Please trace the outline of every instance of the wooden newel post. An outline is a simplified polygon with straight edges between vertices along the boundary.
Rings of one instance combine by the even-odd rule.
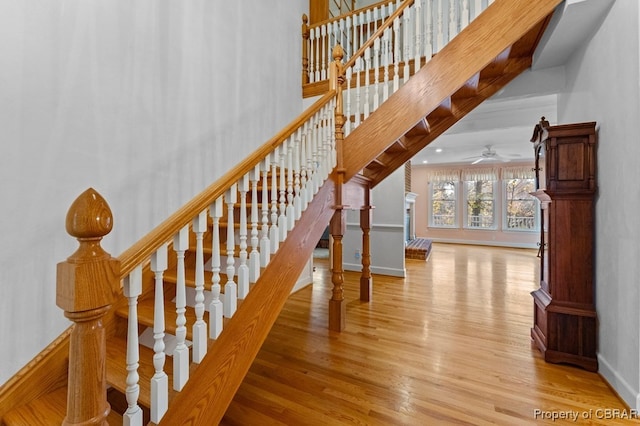
[[[343,151],[344,129],[345,117],[343,111],[343,85],[345,80],[342,68],[342,60],[344,56],[344,51],[339,43],[333,49],[332,53],[333,61],[330,68],[330,89],[336,90],[335,124],[336,158],[338,172],[344,174],[343,161]]]
[[[120,263],[103,250],[100,244],[101,239],[111,231],[113,223],[112,213],[107,203],[94,189],[90,188],[80,195],[71,206],[66,217],[66,231],[78,240],[80,246],[67,260],[57,265],[57,305],[64,310],[65,316],[75,323],[70,339],[67,406],[67,412],[63,425],[106,425],[110,407],[107,401],[106,367],[106,338],[102,320],[114,301],[119,287]]]

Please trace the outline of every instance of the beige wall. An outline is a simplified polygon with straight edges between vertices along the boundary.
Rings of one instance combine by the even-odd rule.
[[[438,168],[455,168],[474,167],[466,165],[453,165],[435,166],[412,165],[412,192],[418,194],[415,206],[415,214],[416,236],[428,238],[438,241],[462,243],[535,248],[539,240],[539,232],[520,232],[496,230],[476,230],[460,228],[452,229],[432,228],[428,227],[428,205],[429,201],[428,186],[428,171]],[[534,166],[530,163],[508,163],[508,166]],[[502,220],[501,214],[497,213],[499,226]]]

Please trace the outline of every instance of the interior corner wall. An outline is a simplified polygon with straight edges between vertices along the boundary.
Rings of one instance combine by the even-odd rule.
[[[78,244],[65,232],[65,215],[73,200],[88,187],[94,187],[109,203],[114,215],[114,229],[102,242],[106,250],[116,257],[301,113],[301,17],[307,6],[307,0],[251,0],[220,2],[201,0],[173,2],[114,0],[99,2],[79,0],[25,0],[0,2],[0,125],[3,146],[0,155],[0,236],[0,283],[3,293],[0,304],[0,384],[4,382],[70,325],[56,305],[56,264],[71,255]]]
[[[567,65],[567,92],[559,96],[558,123],[596,121],[598,126],[597,168],[598,188],[596,207],[596,246],[595,261],[596,309],[598,317],[598,349],[599,371],[631,408],[640,409],[640,288],[637,281],[640,276],[640,230],[637,213],[640,209],[640,190],[637,184],[640,180],[638,135],[640,131],[640,36],[640,13],[638,0],[616,0],[601,26],[594,30],[594,36],[572,56]]]
[[[371,197],[371,203],[374,207],[370,234],[371,256],[371,272],[377,274],[401,277],[405,277],[405,260],[404,256],[405,230],[405,216],[404,167],[401,167],[390,175],[373,189]],[[347,223],[345,235],[343,239],[343,268],[347,271],[361,271],[362,233],[360,226],[360,211],[347,211]]]

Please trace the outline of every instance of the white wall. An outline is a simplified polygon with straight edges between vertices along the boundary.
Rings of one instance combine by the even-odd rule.
[[[371,203],[374,207],[370,234],[371,256],[371,272],[378,274],[405,277],[404,240],[404,214],[405,210],[404,173],[404,167],[400,167],[372,190]],[[347,211],[347,227],[343,242],[343,264],[344,270],[353,271],[362,271],[361,258],[356,258],[356,252],[362,253],[362,231],[360,227],[360,211]]]
[[[55,302],[55,266],[74,251],[77,243],[64,232],[65,215],[72,201],[90,185],[109,201],[114,215],[114,229],[103,245],[115,257],[299,114],[302,108],[300,82],[300,23],[308,0],[217,2],[202,0],[159,2],[155,0],[92,2],[84,0],[0,0],[0,132],[2,143],[0,158],[0,284],[3,294],[0,305],[0,384],[9,378],[69,325]]]
[[[640,15],[638,0],[617,0],[613,5],[603,24],[595,30],[595,36],[581,49],[575,53],[567,64],[567,92],[559,97],[558,121],[562,123],[597,121],[599,129],[599,144],[597,152],[598,190],[596,209],[596,306],[599,325],[598,334],[599,344],[598,355],[600,372],[630,406],[640,410],[640,289],[638,280],[640,276],[640,228],[638,224],[638,212],[640,208],[640,190],[637,184],[640,180],[640,145],[637,138],[640,133],[640,37],[639,33]]]

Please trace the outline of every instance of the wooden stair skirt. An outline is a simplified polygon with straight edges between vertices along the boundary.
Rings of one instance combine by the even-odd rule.
[[[432,240],[425,238],[416,238],[407,242],[407,244],[405,247],[405,258],[409,259],[424,260],[428,260],[431,253],[432,245]]]

